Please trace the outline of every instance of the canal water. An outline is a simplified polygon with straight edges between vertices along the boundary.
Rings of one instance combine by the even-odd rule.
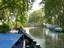
[[[36,41],[37,41],[38,46],[40,43],[41,48],[64,48],[64,33],[56,33],[49,30],[49,29],[37,27],[33,27],[29,28],[25,28],[27,33]]]

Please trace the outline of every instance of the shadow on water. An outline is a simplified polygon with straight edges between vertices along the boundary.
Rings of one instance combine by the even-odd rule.
[[[45,28],[31,28],[33,29],[29,29],[29,34],[33,37],[31,38],[35,38],[33,39],[37,41],[38,42],[36,43],[41,45],[41,48],[64,48],[64,34],[62,33],[53,33],[47,29]]]

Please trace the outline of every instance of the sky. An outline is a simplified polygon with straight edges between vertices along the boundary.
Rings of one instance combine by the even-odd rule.
[[[41,8],[43,8],[41,7],[43,6],[38,4],[43,0],[35,0],[35,1],[32,6],[32,10],[37,10]]]
[[[29,14],[33,12],[34,11],[38,10],[44,6],[44,4],[40,4],[42,5],[38,4],[43,0],[35,0],[35,3],[34,1],[31,9],[30,11],[29,9]]]

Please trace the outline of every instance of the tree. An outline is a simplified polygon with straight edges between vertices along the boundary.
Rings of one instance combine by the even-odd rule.
[[[6,23],[6,24],[10,22],[9,21],[10,19],[9,18],[11,17],[11,13],[13,17],[14,15],[16,18],[16,22],[21,22],[19,23],[24,24],[26,20],[26,19],[25,15],[28,10],[28,5],[29,7],[28,2],[28,0],[0,0],[0,18],[1,22]],[[11,18],[11,20],[12,20],[12,19]],[[16,24],[17,26],[17,23]]]
[[[54,19],[54,24],[56,24],[62,27],[64,27],[64,21],[63,23],[64,17],[63,18],[64,14],[64,2],[63,4],[64,0],[53,0],[55,1],[51,0],[45,0],[45,12],[46,16],[45,14],[46,18],[49,18],[47,19],[51,22],[49,23],[53,23],[52,20],[53,17]]]
[[[37,25],[42,25],[44,20],[44,8],[42,12],[42,9],[39,10],[35,11],[29,16],[29,23],[31,23]]]

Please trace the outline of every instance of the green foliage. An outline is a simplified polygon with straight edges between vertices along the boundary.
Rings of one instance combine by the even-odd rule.
[[[44,8],[42,12],[42,9],[39,10],[35,11],[30,15],[29,19],[29,23],[38,24],[42,24],[44,19]]]
[[[0,0],[0,20],[2,22],[2,25],[1,24],[0,31],[4,31],[4,30],[7,30],[8,28],[12,28],[13,26],[15,26],[16,22],[20,22],[22,25],[25,24],[26,21],[26,17],[25,17],[27,13],[26,12],[28,11],[29,8],[28,6],[29,6],[28,0]],[[17,19],[13,22],[12,20],[14,19],[10,19],[10,17],[14,16]],[[6,25],[4,26],[4,22]],[[4,28],[5,27],[5,28]]]
[[[28,0],[1,0],[0,3],[0,19],[4,24],[6,21],[6,23],[10,22],[9,16],[10,17],[12,12],[13,15],[11,15],[16,17],[16,21],[17,23],[19,18],[20,21],[19,21],[22,25],[22,23],[26,22],[26,18],[25,15],[28,10],[28,5],[29,7]],[[12,19],[11,18],[11,20],[12,20]],[[4,21],[2,21],[2,20],[3,20]]]
[[[7,33],[5,32],[9,31],[9,26],[7,24],[4,24],[0,25],[0,33]]]
[[[63,18],[64,14],[64,0],[53,0],[55,1],[51,0],[45,0],[45,11],[46,17],[49,21],[50,20],[50,23],[53,23],[51,20],[52,20],[52,17],[54,17],[54,23],[55,24],[62,26],[64,26],[64,21],[63,23],[64,19],[64,16]]]

